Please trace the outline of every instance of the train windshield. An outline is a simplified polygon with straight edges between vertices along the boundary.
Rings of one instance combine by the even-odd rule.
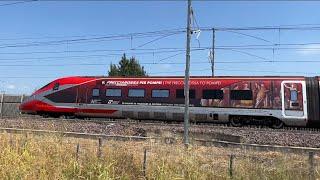
[[[51,82],[47,84],[38,90],[41,90],[47,87],[51,84]]]

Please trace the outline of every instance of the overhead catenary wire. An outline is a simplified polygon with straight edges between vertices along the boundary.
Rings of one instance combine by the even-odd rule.
[[[177,28],[173,29],[170,29],[158,31],[153,31],[140,33],[118,34],[117,35],[101,36],[95,37],[79,36],[84,38],[68,39],[58,40],[54,41],[34,42],[19,43],[13,44],[0,44],[0,48],[15,47],[29,47],[33,46],[52,45],[64,44],[66,43],[85,42],[91,40],[118,40],[131,39],[132,37],[136,38],[145,36],[159,35],[167,33],[179,32],[182,33],[186,31],[184,28]],[[235,31],[250,30],[302,30],[300,29],[307,30],[320,30],[320,24],[319,26],[315,26],[299,27],[299,25],[286,25],[285,27],[281,26],[273,26],[251,27],[232,27],[226,28],[222,27],[200,27],[198,28],[204,31],[211,31],[212,29],[213,28],[217,31],[225,31],[232,32],[236,33]],[[239,34],[241,34],[255,38],[266,41],[268,41],[268,40],[251,35],[249,35],[244,33],[236,32]],[[19,39],[42,39],[40,38],[21,38]],[[70,36],[73,37],[80,37],[78,36]],[[16,39],[14,40],[18,40],[19,38],[14,38]],[[46,37],[49,38],[55,38],[53,37]],[[98,41],[92,41],[95,42],[100,42]]]
[[[270,73],[289,74],[310,74],[314,75],[319,74],[315,72],[311,72],[293,71],[274,71],[260,70],[256,70],[252,71],[252,70],[249,71],[245,69],[235,69],[221,68],[217,68],[216,70],[228,72],[257,72]],[[55,76],[14,76],[0,76],[0,78],[5,79],[3,78],[12,79],[25,79],[36,78],[47,79],[51,79],[60,78],[61,76],[62,75],[59,75]],[[156,75],[167,74],[184,72],[184,70],[180,70],[178,71],[169,71],[153,72],[149,73],[152,75]],[[192,72],[197,72],[208,71],[212,70],[209,68],[205,68],[203,69],[191,69]],[[67,76],[75,76],[73,75],[64,75]],[[102,75],[95,75],[100,77]],[[93,75],[92,75],[93,77],[95,76]]]
[[[240,53],[239,50],[283,50],[289,49],[308,50],[316,50],[320,48],[316,48],[304,47],[302,46],[313,45],[320,45],[320,42],[307,42],[305,43],[286,43],[264,44],[260,44],[228,45],[224,45],[216,46],[215,50],[216,49],[221,50],[228,50]],[[290,61],[284,60],[269,60],[263,57],[258,57],[254,54],[246,52],[240,52],[243,54],[247,54],[247,55],[261,59],[263,61],[227,61],[221,62],[217,61],[216,63],[220,64],[227,63],[285,63],[289,62],[304,63],[318,63],[318,61],[314,61],[298,60],[299,61],[291,60]],[[109,56],[113,54],[105,55],[101,55],[96,55],[79,56],[49,57],[31,57],[34,59],[29,59],[30,60],[52,59],[57,58],[57,59],[72,58],[101,57]],[[176,55],[184,52],[183,48],[178,48],[172,47],[174,48],[162,48],[169,51],[163,51],[163,53],[179,52],[177,54],[171,55],[157,61],[163,61],[179,55]],[[71,51],[39,52],[25,52],[27,54],[56,53],[63,53],[70,52],[74,51],[74,53],[82,53],[80,52],[87,53],[91,50],[69,50]],[[158,34],[148,36],[148,37],[157,37],[155,41],[158,39],[173,33],[172,32],[168,33]],[[113,51],[116,52],[139,51],[141,51],[141,48],[133,48],[129,49],[121,49],[118,51]],[[141,54],[151,54],[158,53],[159,48],[150,49],[145,51],[156,51],[154,52],[141,52]],[[199,50],[212,49],[212,47],[199,47],[191,50]],[[94,64],[87,63],[82,65],[80,62],[79,66],[83,66],[87,65],[90,66],[94,66]],[[14,54],[18,55],[19,52],[7,52],[9,54]],[[124,53],[114,53],[115,56],[121,55]],[[318,28],[316,27],[307,27],[313,30]],[[196,64],[198,63],[201,64],[206,62],[192,62]],[[161,63],[156,63],[144,63],[147,64],[162,64]],[[170,64],[184,64],[182,63],[178,63],[174,62]],[[110,51],[107,49],[105,50],[101,50],[101,52],[105,51],[106,52]],[[20,58],[12,58],[11,60],[16,60]],[[57,64],[57,66],[63,66],[63,64]],[[106,65],[104,64],[99,64],[99,63],[95,65]],[[142,38],[147,36],[139,36]],[[225,30],[230,32],[230,29]],[[47,66],[46,63],[42,65]],[[231,31],[237,31],[236,29]],[[94,53],[94,50],[90,51]],[[70,66],[67,63],[66,66]],[[295,27],[289,27],[292,28],[297,28]],[[1,59],[4,60],[9,60],[7,59]],[[25,59],[24,57],[20,59]],[[28,60],[29,57],[26,57]],[[2,52],[5,54],[6,52]],[[24,52],[20,53],[20,54],[24,53]]]
[[[297,24],[295,25],[287,25],[269,26],[256,26],[238,27],[201,27],[201,29],[205,31],[209,31],[210,29],[214,28],[218,31],[245,31],[264,30],[303,30],[320,30],[320,24]]]
[[[178,33],[173,33],[171,34],[167,34],[160,37],[159,37],[147,42],[137,46],[138,47],[132,48],[131,49],[133,50],[137,49],[152,43],[165,38],[176,34]]]
[[[253,57],[266,60],[268,59],[251,53],[239,50],[233,49],[225,49],[223,50],[228,50],[236,52],[247,55]]]
[[[182,54],[185,54],[185,51],[181,52],[180,52],[176,54],[168,56],[168,57],[163,58],[157,61],[161,62],[172,58]]]
[[[79,43],[89,43],[93,42],[110,41],[126,40],[132,38],[132,37],[137,38],[144,38],[160,36],[159,40],[160,39],[169,36],[182,33],[185,31],[183,30],[175,30],[173,31],[159,31],[140,33],[134,33],[118,35],[103,36],[97,37],[86,37],[82,38],[64,39],[61,40],[43,41],[23,42],[23,43],[0,44],[0,48],[17,48],[28,47],[39,46],[58,45],[68,44]],[[155,41],[158,40],[157,38]]]
[[[78,66],[102,66],[107,64],[105,63],[76,63],[70,64],[72,63],[67,64],[63,63],[65,64],[0,64],[0,67],[59,67]],[[312,60],[305,61],[293,60],[270,60],[266,61],[218,61],[215,63],[220,64],[244,64],[253,63],[257,64],[272,63],[286,63],[290,62],[301,63],[320,63],[320,61]],[[144,65],[185,65],[185,63],[183,62],[142,62],[139,64]],[[199,61],[197,62],[193,62],[190,64],[208,64],[208,61]]]
[[[110,41],[130,39],[133,37],[136,38],[146,37],[149,36],[149,37],[157,35],[160,36],[164,34],[177,33],[182,33],[186,31],[184,28],[178,28],[174,29],[171,29],[159,31],[155,31],[140,33],[134,33],[114,35],[107,36],[89,37],[84,36],[84,38],[67,39],[51,41],[30,42],[10,44],[0,44],[0,48],[6,48],[29,47],[36,46],[55,45],[78,43],[88,43],[93,42]],[[249,30],[293,30],[297,29],[312,30],[320,30],[320,26],[306,27],[292,27],[293,25],[288,27],[274,26],[256,27],[232,28],[234,27],[229,28],[209,27],[200,27],[198,28],[204,31],[211,31],[212,29],[213,28],[217,31],[225,31],[232,32],[248,36],[268,42],[271,42],[267,40],[266,39],[251,35],[239,32],[234,31]],[[281,45],[279,44],[274,44],[277,45]]]
[[[81,55],[74,55],[58,56],[54,56],[36,57],[30,57],[2,58],[1,57],[0,62],[5,62],[3,61],[12,62],[29,62],[40,61],[50,59],[61,59],[65,60],[72,59],[78,59],[94,57],[99,57],[103,58],[104,57],[117,56],[121,56],[124,54],[122,53],[109,53],[107,54],[99,54]],[[163,60],[171,58],[181,54],[185,52],[185,50],[181,49],[178,49],[174,50],[169,50],[157,51],[151,52],[153,51],[141,52],[134,53],[137,55],[151,54],[155,54],[170,53],[179,52],[178,54],[172,55],[163,59]],[[191,51],[197,51],[204,50],[206,49],[194,49]]]
[[[174,47],[160,47],[158,48],[150,48],[120,49],[103,49],[81,50],[73,50],[51,51],[41,51],[19,52],[0,52],[0,54],[14,55],[31,54],[49,54],[70,53],[79,53],[100,52],[116,52],[137,51],[153,51],[148,53],[150,53],[154,52],[155,54],[158,53],[174,52],[186,50],[184,48]],[[233,45],[224,45],[216,46],[214,49],[220,50],[227,49],[259,50],[273,50],[271,49],[280,50],[291,50],[289,49],[296,50],[319,50],[320,48],[320,47],[304,47],[303,46],[310,45],[320,45],[320,42],[311,42],[309,43],[292,43],[276,44],[272,45],[262,44],[255,44]],[[192,47],[191,50],[197,50],[212,49],[212,47]],[[292,47],[293,46],[301,46],[303,47]],[[292,46],[290,47],[282,47],[284,46]],[[149,52],[144,52],[147,53]]]
[[[27,37],[23,37],[17,38],[19,37],[11,38],[0,38],[0,40],[16,41],[17,40],[29,40],[48,39],[58,39],[67,40],[70,38],[87,38],[104,37],[129,37],[150,36],[158,34],[160,35],[163,34],[177,32],[185,32],[185,29],[183,28],[173,28],[171,29],[166,29],[153,31],[139,32],[128,33],[124,33],[118,34],[120,33],[114,34],[92,34],[72,35],[67,36],[69,35],[58,36],[60,35],[52,36],[47,36]]]
[[[238,34],[252,38],[262,41],[269,43],[274,44],[274,43],[268,40],[267,39],[252,35],[244,33],[231,30],[226,30],[224,31],[233,33]]]
[[[28,57],[4,58],[0,59],[1,62],[29,62],[40,61],[44,61],[48,59],[53,59],[60,60],[58,59],[66,60],[71,59],[69,60],[75,59],[92,58],[96,57],[97,58],[105,58],[113,56],[120,56],[124,54],[122,53],[109,53],[107,54],[101,54],[79,55],[74,55],[60,56],[38,57]],[[158,51],[154,51],[157,49],[143,49],[145,50],[149,50],[145,52],[140,52],[134,53],[138,55],[149,54],[171,53],[178,52],[177,54],[170,55],[164,58],[157,60],[160,61],[160,62],[177,56],[184,53],[185,51],[184,49],[180,48],[160,48],[160,50]],[[242,51],[232,48],[217,48],[215,49],[222,50],[228,50],[238,52],[242,54],[248,55],[259,59],[265,60],[267,61],[259,61],[262,63],[269,62],[282,62],[280,61],[270,60],[267,58],[262,57],[248,52]],[[194,48],[190,50],[192,51],[200,51],[208,49],[211,49],[211,47],[203,47],[199,48]],[[313,50],[320,49],[320,48],[291,48],[294,49],[309,50]],[[315,62],[313,61],[298,60],[296,61],[287,61],[290,62]],[[91,52],[89,49],[89,51],[70,51],[73,52]],[[263,49],[272,50],[275,48],[260,48]],[[110,51],[108,50],[94,50],[92,52],[96,51]],[[48,53],[46,52],[30,52],[33,53]],[[56,53],[66,52],[70,52],[68,51],[63,51],[59,52]],[[246,48],[239,48],[242,49],[248,49]],[[237,63],[242,63],[240,62],[234,62]],[[247,48],[250,49],[252,48]],[[161,50],[164,49],[166,50]],[[251,62],[253,61],[248,61]]]
[[[287,30],[285,29],[292,30],[320,30],[320,24],[290,24],[292,25],[264,26],[258,26],[238,27],[221,27],[217,26],[203,27],[198,27],[201,29],[205,31],[212,30],[212,27],[213,28],[219,31],[235,31],[240,30],[238,31],[247,30]],[[71,38],[90,37],[95,36],[99,36],[97,37],[104,36],[124,36],[122,35],[135,36],[144,34],[163,33],[177,31],[181,31],[185,32],[187,30],[184,28],[173,28],[171,29],[165,29],[156,31],[144,32],[139,32],[123,34],[111,34],[107,35],[97,34],[77,35],[65,36],[45,36],[31,37],[11,38],[0,38],[0,40],[12,40],[41,39],[52,39]],[[36,1],[38,0],[33,0]]]
[[[10,6],[20,4],[28,3],[33,2],[38,0],[25,0],[23,1],[14,2],[1,4],[0,3],[0,7],[6,6]]]
[[[310,72],[288,71],[271,71],[259,70],[251,71],[250,69],[250,71],[242,69],[234,69],[220,68],[216,68],[216,70],[233,72],[239,71],[240,72],[258,72],[271,73],[288,74],[313,74],[315,75],[319,73],[314,72]],[[163,74],[174,73],[185,72],[183,71],[169,71],[165,72],[157,72],[151,73],[155,75],[159,74]],[[210,68],[206,68],[204,69],[200,69],[190,70],[193,71],[207,71],[211,70]]]

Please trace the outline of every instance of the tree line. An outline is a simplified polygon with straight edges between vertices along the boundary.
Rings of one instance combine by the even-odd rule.
[[[111,63],[109,68],[108,75],[109,76],[115,76],[120,77],[118,76],[125,77],[134,76],[139,77],[148,76],[146,71],[144,70],[144,66],[141,66],[138,61],[135,57],[127,58],[125,53],[123,55],[121,58],[121,59],[118,64],[115,64]]]

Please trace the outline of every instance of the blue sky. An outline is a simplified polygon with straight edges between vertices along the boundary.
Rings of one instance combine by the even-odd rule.
[[[116,34],[123,34],[181,28],[186,27],[186,2],[178,1],[139,1],[135,2],[121,1],[97,1],[93,2],[85,1],[38,1],[7,6],[1,6],[1,4],[9,3],[14,1],[0,1],[0,90],[13,94],[22,93],[29,94],[36,89],[59,77],[77,75],[106,75],[110,62],[117,63],[121,56],[116,54],[127,53],[128,56],[134,56],[142,63],[158,62],[162,59],[177,54],[177,52],[138,54],[146,51],[128,50],[132,47],[137,47],[158,37],[125,39],[116,41],[101,41],[97,42],[23,47],[3,47],[8,44],[22,44],[34,42],[43,42],[88,37],[98,37]],[[254,31],[238,31],[253,36],[263,38],[268,42],[232,32],[216,31],[216,46],[249,45],[261,45],[307,43],[316,43],[310,45],[298,46],[302,49],[259,49],[243,49],[235,51],[222,49],[216,49],[216,62],[247,62],[245,63],[216,63],[216,75],[303,75],[312,76],[319,72],[320,63],[284,62],[263,63],[258,61],[317,61],[320,56],[320,35],[320,30],[303,31],[299,30],[258,30]],[[281,1],[253,2],[237,1],[231,2],[209,1],[193,1],[193,7],[196,19],[200,27],[245,27],[313,24],[309,26],[320,27],[320,2],[289,2]],[[208,50],[191,51],[191,75],[210,75],[210,64],[204,62],[208,61]],[[185,48],[186,35],[181,33],[157,40],[140,48],[148,49],[171,48]],[[145,68],[150,75],[183,75],[184,64],[144,64]],[[197,42],[196,36],[192,36],[192,47],[211,47],[212,32],[203,30]],[[164,63],[182,63],[186,60],[183,52],[178,55],[160,62]],[[64,52],[67,51],[100,50],[110,50],[119,49],[124,51],[114,52]],[[73,64],[97,64],[99,65],[77,66]],[[29,53],[31,52],[48,52],[46,53]]]

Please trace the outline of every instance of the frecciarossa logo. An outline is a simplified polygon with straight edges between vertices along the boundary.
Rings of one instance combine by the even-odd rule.
[[[129,80],[124,81],[110,80],[108,81],[102,81],[101,83],[102,85],[111,86],[121,86],[140,85],[184,85],[184,81],[182,80],[167,80],[163,81],[155,80],[137,80],[127,81]],[[218,86],[222,84],[221,81],[203,80],[191,80],[190,83],[190,85],[216,85]]]

